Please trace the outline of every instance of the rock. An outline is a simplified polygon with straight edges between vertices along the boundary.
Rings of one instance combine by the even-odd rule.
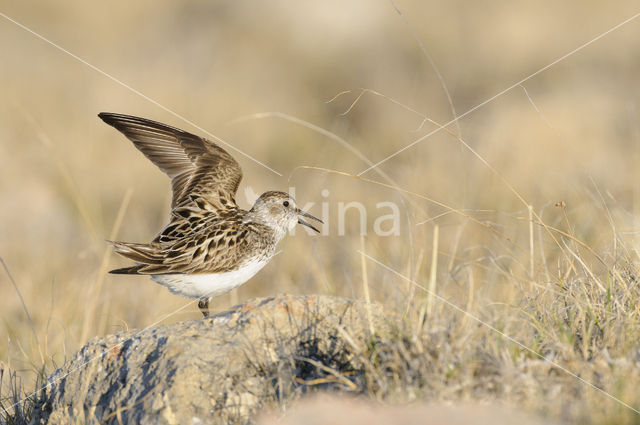
[[[371,338],[370,328],[383,333],[389,326],[379,306],[337,297],[280,295],[253,300],[208,318],[125,332],[94,339],[81,349],[72,360],[47,379],[51,385],[39,400],[35,423],[107,423],[212,424],[247,423],[263,405],[273,406],[283,398],[317,389],[340,389],[357,392],[365,386],[362,368],[355,354],[365,349]]]

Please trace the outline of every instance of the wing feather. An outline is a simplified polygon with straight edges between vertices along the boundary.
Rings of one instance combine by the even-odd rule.
[[[232,201],[242,178],[241,167],[230,154],[213,142],[179,129],[155,121],[128,115],[109,113],[100,113],[99,117],[106,123],[112,126],[122,133],[150,160],[172,179],[172,208],[188,205],[200,197],[206,199],[223,197]]]

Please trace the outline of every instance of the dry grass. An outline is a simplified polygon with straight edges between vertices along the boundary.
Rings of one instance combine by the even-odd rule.
[[[375,341],[369,351],[368,392],[377,399],[503,400],[517,407],[578,423],[639,423],[636,413],[369,259],[366,264],[361,251],[638,410],[639,351],[637,218],[640,213],[639,84],[640,22],[632,22],[460,120],[461,140],[442,130],[359,178],[296,166],[307,165],[356,174],[437,128],[430,120],[443,123],[451,120],[451,106],[432,67],[408,28],[389,3],[354,2],[184,3],[146,1],[134,4],[119,2],[100,5],[76,2],[7,5],[3,12],[279,171],[283,178],[236,154],[246,174],[237,201],[246,208],[245,186],[257,191],[295,186],[297,200],[328,220],[326,237],[312,237],[300,230],[281,245],[284,253],[235,293],[214,300],[213,309],[223,309],[238,300],[280,292],[337,294],[352,297],[369,296],[405,319],[394,341]],[[4,101],[0,105],[0,255],[14,279],[15,290],[4,269],[0,275],[2,406],[10,406],[92,337],[129,327],[143,328],[186,302],[146,279],[106,275],[104,270],[124,264],[112,256],[104,239],[149,240],[162,225],[168,212],[168,181],[116,132],[99,122],[95,114],[104,110],[142,115],[192,130],[187,124],[0,17],[0,46],[7,61],[0,71]],[[464,112],[636,13],[637,5],[630,0],[607,4],[537,4],[449,2],[445,5],[406,1],[397,3],[445,79],[458,114]],[[378,236],[373,232],[375,219],[390,212],[375,205],[388,200],[401,207],[400,236]],[[367,206],[367,234],[361,242],[356,211],[348,212],[345,235],[338,235],[338,203],[358,201]],[[194,319],[200,315],[194,305],[166,321]],[[14,412],[0,416],[9,423],[22,414]],[[236,119],[265,111],[264,118]]]

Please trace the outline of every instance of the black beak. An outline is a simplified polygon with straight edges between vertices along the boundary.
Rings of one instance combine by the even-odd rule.
[[[317,221],[321,223],[323,223],[323,221],[315,217],[310,214],[303,211],[299,209],[297,209],[297,214],[300,216],[309,218]],[[298,219],[298,223],[308,227],[319,233],[320,233],[320,231],[312,225],[309,223],[303,220],[299,217]]]

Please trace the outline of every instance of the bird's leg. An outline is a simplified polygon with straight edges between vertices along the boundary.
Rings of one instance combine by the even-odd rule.
[[[209,307],[208,309],[210,298],[203,298],[199,300],[198,305],[199,308],[205,318],[209,316]]]

